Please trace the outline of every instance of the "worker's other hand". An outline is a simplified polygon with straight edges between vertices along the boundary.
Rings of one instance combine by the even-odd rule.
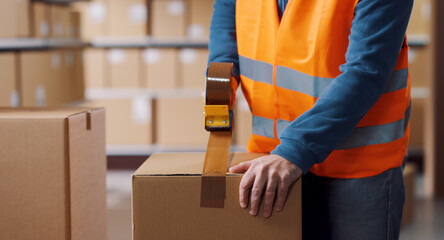
[[[301,176],[303,172],[299,167],[280,156],[272,154],[272,155],[261,157],[250,161],[244,162],[230,168],[229,171],[233,173],[240,173],[245,172],[239,187],[239,196],[240,206],[243,208],[247,208],[249,201],[250,209],[249,213],[254,216],[258,214],[258,210],[260,206],[263,194],[264,198],[264,203],[262,213],[263,217],[270,217],[273,210],[273,204],[275,211],[281,211],[285,204],[290,186]]]

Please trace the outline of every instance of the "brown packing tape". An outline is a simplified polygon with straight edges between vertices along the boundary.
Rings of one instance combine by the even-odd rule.
[[[228,131],[215,131],[210,133],[205,159],[204,167],[202,172],[201,191],[201,207],[216,208],[223,208],[225,199],[226,189],[225,174],[227,170],[227,165],[229,157],[229,152],[232,136],[232,130]],[[206,105],[229,105],[231,110],[234,102],[233,77],[233,64],[225,63],[210,63],[208,71],[208,76],[206,84]]]

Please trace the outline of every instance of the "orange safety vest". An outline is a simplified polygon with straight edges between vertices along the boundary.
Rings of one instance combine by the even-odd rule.
[[[253,133],[246,148],[251,152],[271,152],[280,143],[279,136],[285,127],[303,113],[312,108],[318,97],[337,76],[341,74],[339,67],[346,62],[345,56],[349,42],[348,38],[354,16],[354,10],[358,0],[339,0],[323,1],[289,0],[281,22],[278,17],[276,0],[238,0],[236,4],[236,27],[242,89],[252,111],[253,117]],[[408,46],[404,43],[389,83],[384,93],[359,123],[351,135],[334,150],[323,163],[314,165],[311,172],[317,175],[338,178],[351,178],[373,176],[379,174],[388,169],[401,166],[407,150],[409,133],[410,97],[410,83],[408,71]]]

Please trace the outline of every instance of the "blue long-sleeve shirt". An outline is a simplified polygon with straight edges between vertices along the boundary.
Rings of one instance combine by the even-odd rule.
[[[394,69],[401,49],[413,4],[413,0],[360,0],[357,4],[349,38],[349,44],[346,54],[346,63],[340,66],[341,73],[321,95],[317,100],[314,107],[297,118],[283,131],[280,137],[281,142],[272,153],[283,157],[300,167],[304,173],[308,172],[314,164],[323,162],[334,149],[350,135],[360,121],[381,96],[389,81],[390,76]],[[209,62],[233,62],[235,66],[235,72],[239,75],[239,57],[237,52],[235,18],[235,8],[236,0],[215,0],[213,16],[210,28]],[[279,12],[283,13],[288,0],[277,0]]]

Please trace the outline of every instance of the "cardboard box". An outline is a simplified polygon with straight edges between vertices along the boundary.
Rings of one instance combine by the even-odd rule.
[[[161,145],[169,145],[206,146],[209,136],[208,132],[204,129],[203,100],[199,91],[191,93],[175,92],[174,91],[168,94],[159,94],[154,101],[154,120],[155,142]]]
[[[283,212],[274,212],[270,218],[259,216],[254,217],[249,214],[247,209],[243,209],[239,206],[238,193],[238,188],[242,175],[238,174],[226,174],[226,195],[223,208],[200,208],[201,192],[201,176],[204,160],[204,153],[179,153],[177,154],[154,154],[134,173],[133,178],[132,204],[133,210],[133,240],[150,239],[224,239],[302,239],[301,208],[301,180],[297,181],[291,188]],[[230,166],[240,162],[253,159],[262,155],[249,153],[234,153]]]
[[[409,70],[411,82],[411,87],[429,87],[432,81],[433,67],[433,58],[432,53],[433,49],[430,45],[425,47],[416,47],[418,48],[411,47],[409,51]]]
[[[63,56],[62,56],[64,71],[64,76],[60,81],[66,82],[67,83],[63,85],[61,90],[65,92],[65,96],[63,96],[62,101],[65,102],[71,102],[75,100],[76,90],[77,92],[76,86],[77,82],[76,67],[77,67],[76,60],[77,62],[76,55],[76,50],[74,49],[67,49],[62,52]]]
[[[234,111],[234,132],[233,130],[234,144],[236,145],[243,146],[247,146],[249,140],[252,134],[252,114],[247,102],[243,96],[239,96],[240,92],[239,90],[236,97],[236,103]]]
[[[84,65],[84,73],[85,87],[86,89],[99,88],[109,87],[109,81],[106,81],[105,76],[105,68],[106,54],[106,50],[97,48],[88,48],[83,51]]]
[[[141,57],[142,65],[142,86],[151,89],[170,89],[178,87],[178,72],[177,51],[176,49],[156,48],[150,48],[142,51]]]
[[[17,63],[17,57],[15,53],[11,52],[4,52],[0,54],[0,106],[6,107],[7,106],[15,107],[19,106],[19,95],[16,82],[17,80],[17,70],[18,72]]]
[[[95,0],[88,2],[80,2],[71,4],[75,10],[80,12],[81,22],[81,28],[80,26],[81,34],[81,38],[85,40],[90,40],[97,37],[104,36],[106,31],[106,26],[108,19],[109,11],[108,6],[106,0]]]
[[[208,49],[196,49],[186,48],[180,50],[179,55],[179,60],[181,72],[181,86],[184,88],[191,88],[204,89],[205,85],[205,75],[207,67],[208,57],[208,53],[209,55]]]
[[[123,93],[109,94],[105,97],[92,99],[85,104],[89,106],[102,107],[106,109],[107,116],[106,127],[106,143],[114,145],[146,145],[151,144],[153,139],[152,132],[152,117],[151,99],[147,95],[127,94]]]
[[[410,122],[410,130],[409,147],[423,148],[424,146],[424,141],[425,119],[425,99],[413,99],[412,102]]]
[[[50,5],[49,9],[50,15],[50,21],[51,37],[56,38],[67,38],[69,37],[70,19],[70,11],[68,7],[67,6],[57,5]]]
[[[2,0],[4,1],[0,1],[0,37],[30,37],[30,1],[26,0],[18,1],[6,0],[8,1]]]
[[[20,76],[19,81],[21,102],[22,106],[28,107],[32,107],[36,106],[40,107],[47,106],[48,102],[48,93],[52,93],[52,86],[49,85],[51,76],[51,54],[46,51],[27,51],[19,53],[19,60],[20,64],[19,68],[20,72]]]
[[[189,4],[190,8],[189,13],[190,23],[187,29],[187,36],[192,39],[207,40],[209,39],[209,29],[212,17],[214,0],[189,0]]]
[[[151,12],[150,10],[151,17],[150,21],[151,23],[150,32],[153,37],[184,37],[186,34],[186,28],[187,24],[186,17],[186,12],[187,8],[185,0],[151,0]]]
[[[432,9],[431,0],[415,0],[407,30],[407,34],[431,34],[432,26],[431,15],[432,17]]]
[[[128,37],[141,36],[145,36],[148,34],[147,17],[147,9],[146,0],[108,0],[109,12],[109,20],[107,24],[107,28],[106,33],[107,36],[121,36]]]
[[[69,33],[68,37],[71,38],[80,38],[81,36],[81,32],[80,28],[81,24],[81,19],[80,12],[76,11],[70,11],[69,16],[70,16],[68,32]]]
[[[0,113],[0,166],[0,176],[2,180],[0,187],[0,239],[39,239],[106,240],[106,160],[104,134],[104,109],[7,109],[1,108]]]
[[[74,74],[74,86],[72,87],[74,94],[74,99],[72,100],[79,100],[84,99],[85,86],[84,71],[84,66],[83,49],[76,49],[74,52],[75,62],[74,71],[73,76]]]
[[[416,182],[416,167],[414,164],[408,163],[405,167],[403,175],[406,194],[406,200],[404,206],[402,221],[402,226],[404,226],[413,220],[414,216],[415,208],[416,204],[415,203],[416,201],[415,196],[416,186],[415,188]]]
[[[110,80],[110,86],[113,88],[138,88],[141,86],[141,82],[140,73],[141,73],[139,51],[138,49],[111,49],[107,50],[106,57],[106,78]]]
[[[46,38],[50,36],[50,18],[49,5],[43,2],[33,1],[32,4],[32,35],[33,37],[42,38]]]

